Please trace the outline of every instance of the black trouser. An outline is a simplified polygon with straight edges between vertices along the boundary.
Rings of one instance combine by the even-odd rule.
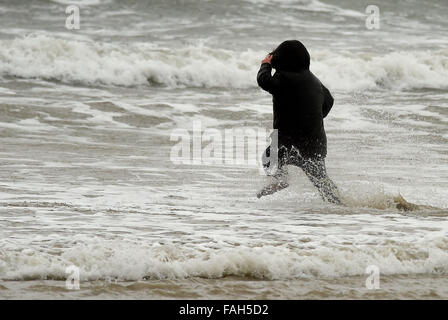
[[[338,191],[336,186],[326,173],[325,163],[325,159],[320,156],[305,158],[301,156],[299,151],[293,146],[289,147],[289,148],[281,144],[278,149],[277,160],[277,165],[273,162],[271,165],[270,146],[266,149],[263,155],[263,166],[267,175],[273,176],[278,180],[286,182],[287,174],[285,167],[287,165],[293,165],[301,168],[317,189],[324,201],[326,201],[337,204],[341,203],[338,195]]]

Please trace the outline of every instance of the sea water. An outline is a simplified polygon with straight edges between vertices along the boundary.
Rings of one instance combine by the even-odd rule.
[[[100,0],[70,1],[0,1],[0,298],[90,298],[321,299],[332,298],[403,299],[448,298],[448,29],[446,1],[375,1],[379,11],[379,28],[366,28],[368,1],[291,0],[249,1],[136,1]],[[312,72],[331,90],[336,102],[325,122],[328,141],[327,171],[340,190],[344,206],[325,204],[299,168],[289,168],[291,187],[258,200],[256,194],[269,180],[260,173],[259,165],[220,161],[213,163],[176,161],[171,154],[178,142],[172,135],[180,130],[193,136],[194,122],[200,122],[202,135],[207,128],[222,134],[223,152],[235,146],[225,146],[225,131],[246,128],[269,132],[272,128],[272,96],[258,88],[255,78],[262,58],[284,40],[299,39],[309,48]],[[79,29],[66,28],[67,7],[76,4],[80,15]],[[73,275],[79,282],[79,290],[69,287],[66,280]],[[199,155],[208,143],[200,141]]]

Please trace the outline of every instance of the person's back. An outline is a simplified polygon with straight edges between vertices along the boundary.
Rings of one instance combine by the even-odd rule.
[[[322,108],[324,97],[320,82],[309,70],[305,70],[298,73],[280,72],[282,79],[282,85],[278,93],[273,95],[274,107],[274,129],[278,129],[281,137],[289,137],[299,149],[303,155],[312,156],[316,154],[326,155],[325,144],[325,133],[323,123],[323,115]],[[306,143],[308,141],[318,141],[322,142],[319,145]]]
[[[258,85],[273,94],[273,111],[274,115],[273,128],[278,130],[279,138],[286,143],[291,143],[297,147],[305,157],[311,157],[319,155],[326,157],[326,139],[323,120],[330,110],[333,104],[333,99],[327,88],[325,88],[309,69],[310,60],[308,52],[304,46],[298,41],[290,40],[282,43],[273,53],[272,64],[263,63],[257,76]],[[272,67],[276,68],[275,75],[271,76]]]
[[[277,178],[277,183],[269,186],[260,192],[258,196],[270,194],[288,186],[286,179],[286,172],[283,167],[288,164],[295,165],[302,168],[317,188],[324,199],[334,203],[340,203],[336,187],[328,177],[326,173],[324,160],[327,152],[327,144],[323,121],[333,105],[334,100],[327,88],[322,85],[318,78],[313,75],[309,69],[310,56],[303,44],[295,40],[290,40],[282,43],[274,52],[264,59],[257,75],[257,81],[261,88],[269,92],[273,95],[274,122],[273,127],[278,130],[278,157],[278,172],[273,176]],[[270,146],[264,153],[264,159],[269,158]],[[272,66],[276,69],[275,75],[271,76]],[[265,169],[271,164],[264,162]]]

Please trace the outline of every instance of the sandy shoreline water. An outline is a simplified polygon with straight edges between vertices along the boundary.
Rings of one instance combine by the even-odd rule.
[[[268,300],[337,299],[361,299],[365,300],[390,299],[441,299],[445,300],[448,296],[448,280],[443,276],[412,276],[398,275],[396,276],[381,276],[380,281],[380,289],[366,289],[365,284],[366,277],[347,277],[332,279],[311,279],[280,281],[273,280],[267,281],[230,277],[214,279],[158,280],[150,280],[134,282],[111,282],[97,281],[80,284],[80,290],[66,290],[64,281],[41,280],[37,281],[1,281],[0,298],[5,299],[142,299],[191,299],[224,300],[231,299]]]
[[[285,1],[244,0],[237,4],[230,0],[200,2],[159,0],[150,1],[80,0],[81,28],[77,31],[65,29],[65,1],[16,1],[0,3],[0,266],[0,299],[11,299],[448,299],[448,244],[448,40],[446,36],[448,9],[445,0],[424,3],[380,0],[381,29],[369,31],[365,26],[366,2],[321,0]],[[199,163],[178,163],[172,153],[180,141],[172,138],[180,130],[193,140],[195,123],[201,124],[201,136],[209,128],[221,137],[221,154],[244,155],[248,149],[225,145],[225,130],[253,129],[270,133],[272,129],[272,98],[257,86],[256,75],[262,58],[282,40],[297,38],[307,45],[311,55],[311,71],[331,90],[336,103],[324,122],[328,141],[327,171],[341,191],[345,207],[324,203],[302,171],[290,167],[290,187],[272,196],[256,199],[256,194],[269,180],[259,172],[259,159],[268,142],[260,139],[254,154],[258,164],[205,163],[208,139],[200,140]],[[66,267],[79,267],[81,290],[65,290]],[[366,270],[372,265],[380,271],[380,290],[369,290],[365,288]]]

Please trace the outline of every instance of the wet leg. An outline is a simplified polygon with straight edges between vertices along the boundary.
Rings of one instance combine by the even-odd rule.
[[[289,185],[287,181],[287,172],[285,168],[284,167],[280,169],[279,168],[275,175],[273,175],[273,177],[275,181],[271,183],[267,186],[265,187],[257,193],[257,198],[261,198],[263,196],[270,195],[283,189],[287,188]]]
[[[263,196],[270,195],[276,192],[286,188],[289,186],[288,181],[288,174],[285,165],[285,159],[287,155],[287,151],[285,148],[281,148],[278,152],[278,161],[275,168],[270,167],[271,163],[266,159],[269,159],[270,153],[270,148],[268,147],[263,155],[263,165],[265,169],[266,175],[273,177],[274,181],[272,182],[257,193],[257,198],[261,198]]]
[[[337,188],[333,181],[329,178],[326,172],[325,163],[324,159],[305,159],[302,168],[307,176],[318,190],[323,200],[335,204],[341,204],[339,193]]]

